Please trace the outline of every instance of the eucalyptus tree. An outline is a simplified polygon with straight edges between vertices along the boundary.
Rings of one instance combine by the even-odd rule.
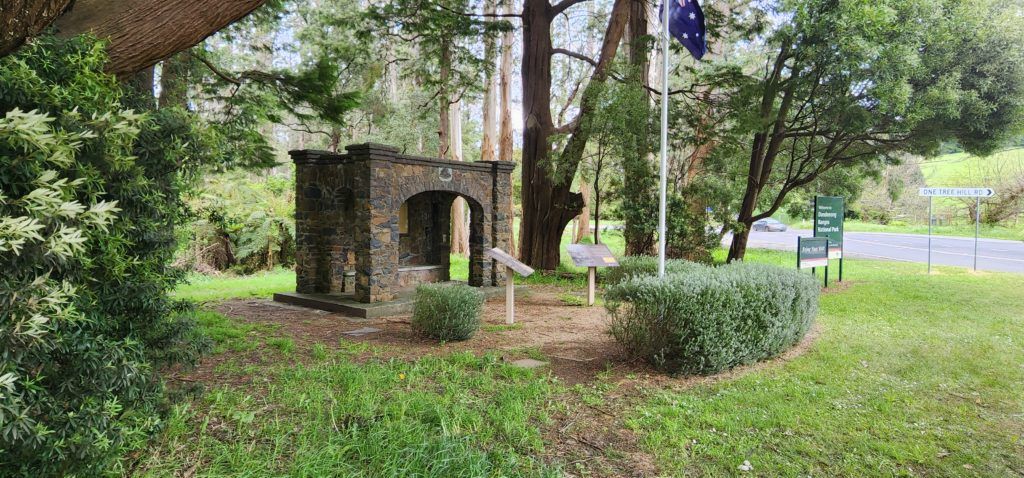
[[[492,13],[487,17],[472,13],[476,10],[469,0],[416,0],[407,2],[388,2],[368,8],[367,15],[372,24],[376,26],[374,34],[395,38],[408,43],[413,47],[416,56],[405,61],[404,70],[414,77],[418,85],[430,92],[429,102],[438,112],[439,123],[438,134],[440,138],[438,157],[445,158],[449,155],[450,106],[464,96],[481,90],[483,74],[494,67],[487,62],[483,51],[473,47],[473,43],[481,39],[491,41],[510,27],[507,22],[495,21]]]
[[[791,191],[809,185],[824,173],[837,168],[876,168],[905,152],[934,154],[945,139],[955,139],[972,153],[987,154],[1020,130],[1024,121],[1024,53],[1019,46],[1024,36],[1024,17],[1019,3],[996,0],[884,0],[869,3],[843,0],[788,0],[772,5],[777,24],[764,39],[764,46],[770,53],[764,67],[754,72],[733,72],[729,103],[732,133],[749,138],[747,167],[742,172],[746,185],[739,208],[737,226],[729,252],[729,260],[743,259],[752,222],[776,213]]]

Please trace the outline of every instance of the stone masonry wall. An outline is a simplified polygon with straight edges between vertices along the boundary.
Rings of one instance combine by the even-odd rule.
[[[306,150],[290,152],[297,166],[296,181],[297,291],[301,293],[353,293],[356,300],[367,302],[387,301],[393,298],[396,289],[422,281],[445,280],[448,270],[439,268],[401,273],[400,265],[447,265],[450,236],[450,205],[456,195],[464,197],[470,208],[470,284],[475,286],[504,284],[504,269],[485,257],[483,252],[493,246],[508,250],[511,233],[511,174],[514,164],[505,162],[456,162],[400,155],[395,148],[373,143],[347,146],[345,155]],[[409,228],[405,235],[399,233],[399,208],[407,201]],[[354,271],[353,288],[346,287],[344,278],[347,271]]]

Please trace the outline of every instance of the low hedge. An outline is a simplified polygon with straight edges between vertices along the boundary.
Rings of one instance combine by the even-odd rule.
[[[657,275],[657,258],[652,256],[627,256],[619,259],[619,267],[603,269],[602,282],[606,285],[618,284],[635,277],[652,276]],[[678,259],[668,259],[666,263],[666,274],[681,274],[708,269],[709,266],[695,262]]]
[[[456,341],[469,339],[480,328],[480,316],[484,300],[483,294],[476,288],[465,285],[437,284],[424,284],[417,287],[413,316],[411,322],[412,328],[417,333],[443,341]]]
[[[673,374],[712,374],[737,366],[775,356],[799,342],[809,329],[818,311],[819,287],[809,274],[762,264],[736,263],[717,267],[692,267],[688,272],[669,274],[662,279],[652,276],[635,276],[607,289],[606,306],[612,317],[611,334],[632,353],[646,360],[660,370]]]

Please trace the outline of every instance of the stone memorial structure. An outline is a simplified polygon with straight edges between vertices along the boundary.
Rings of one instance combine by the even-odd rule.
[[[451,231],[451,206],[456,197],[465,198],[470,212],[470,251],[469,284],[473,286],[497,286],[505,284],[504,269],[485,256],[485,251],[493,247],[508,248],[511,235],[511,174],[515,163],[497,161],[459,162],[400,154],[396,147],[368,143],[347,146],[345,155],[307,149],[289,152],[296,165],[296,294],[277,294],[274,299],[302,303],[294,298],[311,295],[347,297],[352,301],[368,304],[393,300],[397,292],[422,282],[448,281]]]

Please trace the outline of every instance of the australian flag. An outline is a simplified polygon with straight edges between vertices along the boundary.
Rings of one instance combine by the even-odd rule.
[[[697,0],[667,0],[669,4],[669,31],[672,36],[688,49],[695,58],[699,60],[704,56],[707,51],[705,17]],[[664,18],[663,4],[659,12],[659,17]]]

